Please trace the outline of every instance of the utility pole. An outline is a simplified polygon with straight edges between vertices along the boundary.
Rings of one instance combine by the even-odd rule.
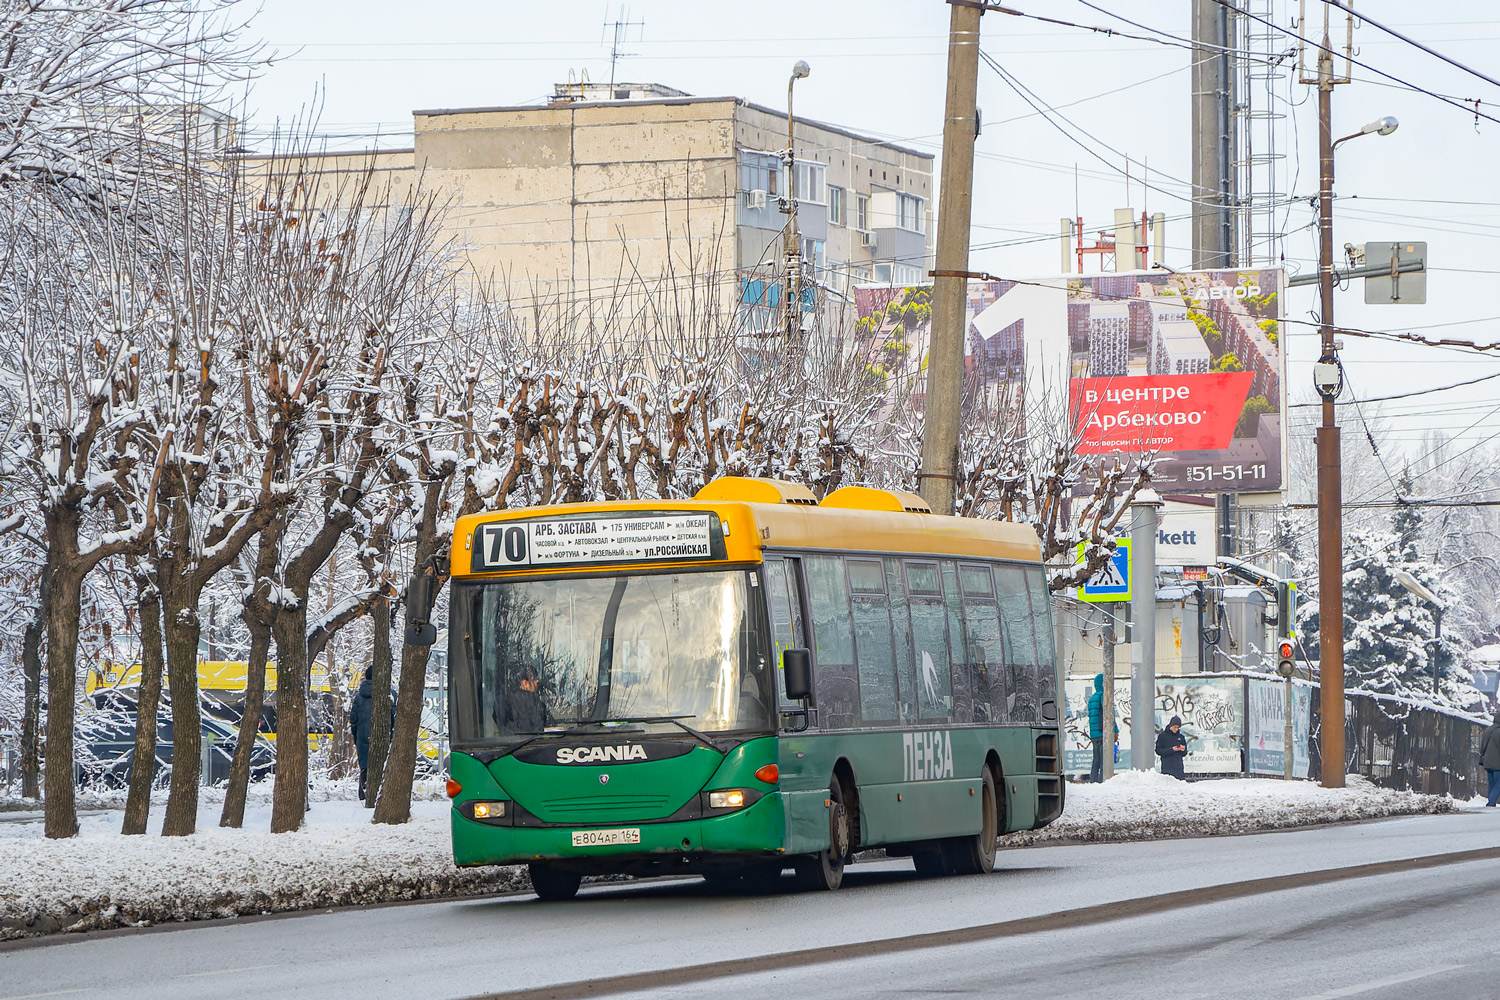
[[[1192,206],[1193,268],[1198,269],[1225,268],[1235,265],[1233,211],[1235,200],[1233,101],[1233,72],[1228,8],[1214,0],[1192,0],[1192,83],[1193,185]],[[1216,496],[1217,555],[1236,556],[1234,497],[1227,492]]]
[[[935,514],[954,514],[962,392],[964,344],[966,336],[966,299],[976,123],[976,103],[981,5],[963,0],[950,0],[950,33],[932,307],[931,343],[929,348],[923,442],[918,489]]]
[[[787,178],[786,192],[781,208],[789,216],[783,238],[783,296],[785,349],[792,350],[801,344],[802,288],[802,268],[800,234],[797,223],[797,209],[793,98],[795,81],[809,76],[810,68],[807,62],[800,60],[794,66],[788,82],[788,145],[782,156]]]
[[[1103,661],[1102,665],[1103,683],[1101,702],[1101,739],[1103,743],[1103,761],[1101,777],[1106,781],[1113,777],[1115,764],[1114,749],[1117,738],[1114,701],[1115,665],[1115,609],[1121,605],[1104,604],[1105,614],[1101,634]]]
[[[1158,526],[1157,515],[1162,503],[1157,493],[1149,487],[1138,491],[1131,505],[1132,524],[1130,557],[1132,634],[1131,715],[1131,768],[1137,770],[1151,770],[1154,766],[1155,716],[1156,543]]]

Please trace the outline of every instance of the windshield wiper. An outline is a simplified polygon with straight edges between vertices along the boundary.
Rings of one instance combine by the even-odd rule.
[[[677,716],[632,717],[604,720],[605,721],[646,724],[659,723],[670,723],[675,725],[704,744],[708,748],[718,752],[719,748],[708,736],[699,730],[680,721],[697,717],[690,714]]]

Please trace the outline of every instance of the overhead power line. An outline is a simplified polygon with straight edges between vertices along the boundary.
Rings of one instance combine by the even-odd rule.
[[[1500,87],[1500,81],[1484,73],[1474,69],[1452,58],[1373,19],[1363,12],[1356,13],[1353,8],[1338,0],[1324,0],[1331,6],[1335,7],[1416,48],[1446,63],[1495,86]],[[1093,6],[1086,2],[1084,6]]]
[[[1500,377],[1500,371],[1487,375],[1457,383],[1397,394],[1366,398],[1363,402],[1371,403],[1402,399],[1455,389],[1472,385]],[[1318,402],[1297,403],[1289,404],[1295,408],[1305,408],[1320,407],[1324,404]],[[1355,400],[1341,402],[1335,405],[1356,405],[1361,401]]]
[[[1448,104],[1476,117],[1500,124],[1500,119],[1479,110],[1480,100],[1472,100],[1473,107],[1456,99],[1450,98],[1374,67],[1351,56],[1338,52],[1310,39],[1305,39],[1305,43],[1338,58],[1346,59],[1350,64],[1360,67],[1412,90]],[[1287,36],[1293,36],[1292,30],[1281,26],[1270,20],[1241,9],[1234,0],[1211,0],[1216,4],[1260,23]]]

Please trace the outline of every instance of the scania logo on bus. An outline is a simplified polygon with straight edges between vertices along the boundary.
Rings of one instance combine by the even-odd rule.
[[[563,747],[556,750],[555,759],[557,764],[583,764],[601,762],[625,762],[648,759],[648,754],[644,746],[633,744],[581,747]]]

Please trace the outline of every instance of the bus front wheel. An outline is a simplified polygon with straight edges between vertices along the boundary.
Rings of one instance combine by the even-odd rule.
[[[852,841],[850,819],[841,782],[834,778],[829,790],[829,822],[830,844],[828,849],[795,860],[795,869],[798,881],[804,888],[812,890],[831,890],[839,888],[842,883],[845,865]]]
[[[532,887],[539,899],[550,901],[568,900],[575,897],[579,889],[581,878],[580,874],[557,869],[551,866],[532,862],[528,867]]]

